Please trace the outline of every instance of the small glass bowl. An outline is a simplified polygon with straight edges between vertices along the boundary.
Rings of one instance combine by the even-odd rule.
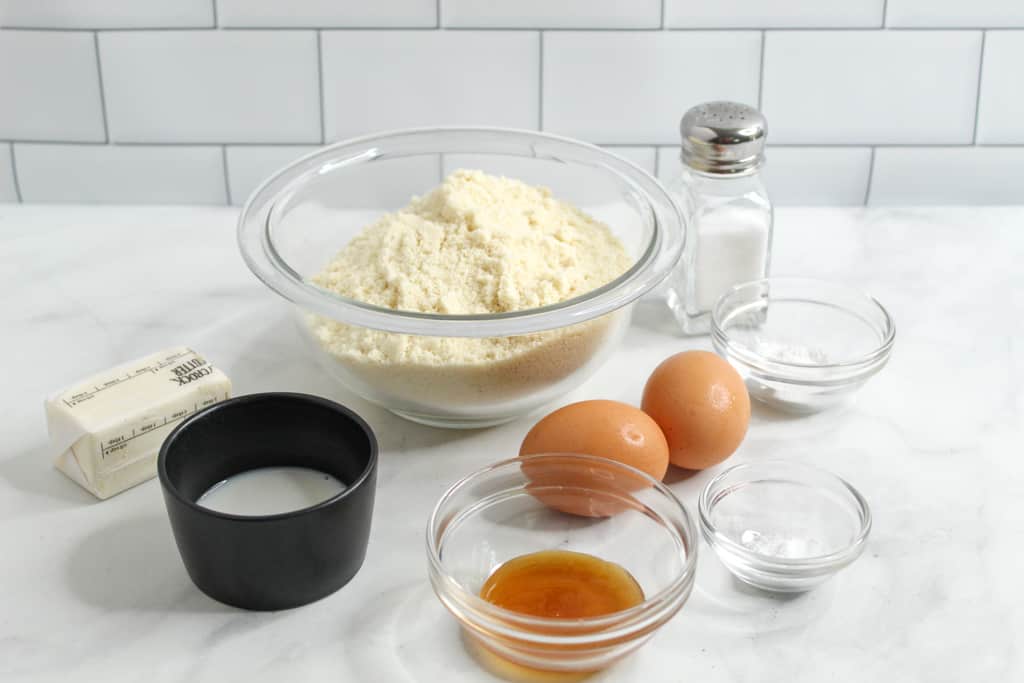
[[[877,300],[858,289],[832,282],[799,278],[768,278],[737,285],[724,294],[712,311],[712,342],[717,352],[732,363],[743,377],[752,398],[789,412],[808,413],[828,408],[843,402],[887,363],[894,345],[895,327],[891,316]]]
[[[430,580],[439,599],[458,621],[471,641],[500,658],[533,669],[564,672],[588,672],[603,669],[642,645],[683,606],[693,587],[698,545],[695,524],[684,506],[667,487],[639,470],[603,458],[573,454],[542,454],[507,460],[479,470],[453,485],[437,503],[426,530]],[[524,554],[555,549],[586,553],[625,567],[641,587],[647,599],[636,607],[599,617],[579,619],[544,618],[508,611],[478,597],[485,580],[504,562]]]
[[[702,534],[729,571],[741,581],[761,589],[774,592],[803,592],[823,583],[839,570],[853,562],[863,551],[871,526],[871,516],[867,503],[857,490],[841,478],[817,467],[790,461],[767,461],[733,466],[715,477],[703,490],[699,499],[699,517]]]

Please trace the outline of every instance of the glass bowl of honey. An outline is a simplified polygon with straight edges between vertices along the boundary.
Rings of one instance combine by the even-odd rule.
[[[431,583],[438,597],[463,628],[468,643],[486,658],[536,670],[580,673],[601,670],[637,649],[680,610],[693,589],[698,541],[694,519],[670,489],[640,470],[603,458],[579,454],[541,454],[509,459],[474,472],[453,485],[437,503],[427,527],[427,550]]]

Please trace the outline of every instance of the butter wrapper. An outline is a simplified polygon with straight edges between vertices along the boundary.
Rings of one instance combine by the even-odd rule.
[[[51,396],[45,403],[51,450],[57,468],[101,500],[155,477],[157,456],[163,441],[173,428],[189,415],[230,396],[231,384],[227,376],[190,348],[178,347],[155,353],[97,374]]]

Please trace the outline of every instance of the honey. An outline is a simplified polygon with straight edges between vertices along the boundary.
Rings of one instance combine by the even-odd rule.
[[[565,619],[576,619],[601,616],[628,609],[645,601],[643,591],[631,574],[621,566],[588,554],[561,550],[547,550],[520,556],[507,561],[491,574],[482,587],[480,595],[484,600],[511,611],[532,616]]]

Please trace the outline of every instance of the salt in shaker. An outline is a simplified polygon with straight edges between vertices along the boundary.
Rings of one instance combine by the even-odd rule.
[[[773,211],[759,172],[764,162],[766,123],[764,116],[754,108],[743,104],[719,101],[699,105],[686,112],[680,123],[682,174],[668,187],[687,215],[688,230],[683,256],[669,280],[667,301],[685,335],[706,334],[710,328],[711,311],[720,296],[735,284],[767,277],[770,259]]]

